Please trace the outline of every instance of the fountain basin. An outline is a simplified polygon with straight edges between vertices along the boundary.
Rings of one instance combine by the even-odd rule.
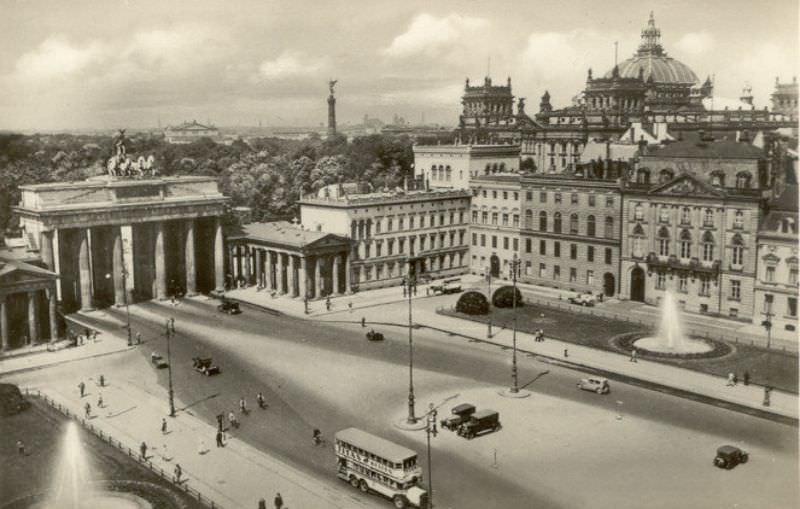
[[[685,354],[700,354],[712,351],[715,347],[705,341],[688,338],[684,338],[679,345],[674,346],[659,336],[646,336],[632,342],[632,346],[638,350],[668,354],[684,355]]]
[[[97,492],[79,501],[75,509],[152,509],[153,505],[146,500],[132,493]],[[29,509],[56,509],[64,507],[61,503],[46,501],[37,504],[31,505]]]

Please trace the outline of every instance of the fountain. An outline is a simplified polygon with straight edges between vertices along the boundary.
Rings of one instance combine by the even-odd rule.
[[[662,312],[660,325],[657,336],[645,336],[633,342],[633,346],[638,349],[657,353],[678,355],[683,354],[701,354],[714,350],[714,346],[704,341],[688,338],[683,333],[679,309],[674,296],[670,291],[666,291],[662,303]]]

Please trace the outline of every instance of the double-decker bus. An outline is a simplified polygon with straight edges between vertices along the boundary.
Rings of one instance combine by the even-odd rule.
[[[348,428],[335,434],[335,452],[337,457],[338,471],[337,476],[367,494],[371,490],[391,499],[395,507],[399,509],[410,507],[427,509],[427,492],[420,487],[422,476],[422,469],[417,463],[417,452],[356,428]]]

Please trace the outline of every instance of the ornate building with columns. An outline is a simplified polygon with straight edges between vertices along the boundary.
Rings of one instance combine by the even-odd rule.
[[[62,313],[151,299],[165,299],[171,294],[206,292],[224,286],[224,249],[221,216],[228,199],[220,193],[216,179],[205,177],[132,178],[103,176],[84,181],[20,186],[21,202],[15,209],[30,250],[38,251],[44,267],[59,275],[56,293]]]
[[[304,229],[297,225],[284,221],[244,224],[239,231],[227,236],[229,255],[228,285],[255,285],[280,295],[310,299],[346,293],[351,285],[351,239],[336,234]]]
[[[53,272],[8,256],[5,250],[0,250],[0,335],[1,345],[0,352],[33,345],[43,341],[55,341],[58,337],[58,327],[56,293],[57,275]]]

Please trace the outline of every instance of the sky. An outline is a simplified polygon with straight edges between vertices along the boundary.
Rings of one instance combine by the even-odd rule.
[[[610,0],[459,0],[455,1],[311,0],[0,0],[0,129],[21,130],[152,128],[193,120],[227,126],[314,126],[327,121],[328,79],[336,79],[337,117],[339,123],[359,123],[365,114],[389,121],[395,113],[414,123],[457,124],[465,77],[480,83],[489,72],[496,84],[511,77],[514,96],[527,98],[528,112],[537,110],[540,97],[548,89],[554,107],[567,106],[584,87],[588,67],[598,76],[613,68],[615,40],[621,61],[633,55],[652,9],[666,53],[690,66],[701,79],[714,74],[718,97],[737,98],[746,82],[752,86],[757,108],[768,107],[776,76],[787,82],[798,73],[798,2],[794,0],[632,1]]]

